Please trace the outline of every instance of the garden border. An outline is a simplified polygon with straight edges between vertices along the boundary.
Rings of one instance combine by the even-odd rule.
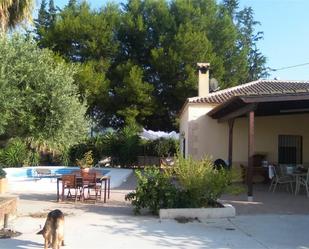
[[[221,218],[232,218],[236,216],[236,211],[234,207],[232,205],[228,204],[224,204],[223,203],[224,207],[216,208],[186,208],[164,209],[160,209],[159,214],[160,219],[173,219],[181,217],[188,218],[208,219]]]

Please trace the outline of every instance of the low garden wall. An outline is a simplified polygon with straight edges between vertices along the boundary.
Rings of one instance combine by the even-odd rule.
[[[235,209],[232,205],[228,204],[224,204],[224,207],[216,208],[186,208],[164,209],[160,209],[159,214],[160,219],[173,219],[181,217],[182,218],[192,218],[205,219],[226,218],[231,218],[235,217],[236,213]]]

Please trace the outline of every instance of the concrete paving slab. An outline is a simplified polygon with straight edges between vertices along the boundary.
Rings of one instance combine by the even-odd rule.
[[[59,208],[67,215],[65,219],[65,239],[66,245],[63,249],[95,249],[104,248],[108,249],[147,248],[165,248],[194,249],[201,248],[224,249],[263,249],[268,248],[277,249],[309,249],[309,239],[307,235],[309,220],[309,215],[268,215],[240,216],[230,219],[208,219],[201,222],[196,221],[183,224],[172,220],[161,220],[153,216],[133,216],[132,209],[129,205],[112,206],[101,204],[78,204],[54,203],[47,201],[26,200],[20,199],[20,216],[9,225],[24,234],[13,239],[0,240],[0,248],[8,249],[19,248],[30,249],[43,247],[43,238],[36,233],[45,222],[45,218],[34,218],[30,216],[36,212],[47,212],[55,208]]]

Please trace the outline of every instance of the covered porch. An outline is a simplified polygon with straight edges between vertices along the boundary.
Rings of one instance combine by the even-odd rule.
[[[309,128],[307,124],[309,123],[309,97],[308,93],[297,93],[284,95],[280,94],[236,96],[216,107],[206,114],[220,123],[228,123],[228,159],[229,165],[233,165],[235,159],[239,154],[247,153],[247,174],[248,200],[253,202],[253,177],[254,155],[262,151],[267,154],[268,163],[301,165],[308,167],[309,157],[307,160],[307,152],[309,149]],[[235,137],[235,126],[237,127],[236,131],[237,135]]]

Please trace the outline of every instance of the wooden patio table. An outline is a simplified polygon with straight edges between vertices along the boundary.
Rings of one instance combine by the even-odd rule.
[[[97,175],[96,177],[96,181],[97,183],[101,183],[101,190],[102,192],[103,181],[104,183],[104,203],[106,203],[107,198],[110,199],[110,176],[103,175]],[[62,177],[57,177],[57,199],[58,203],[60,200],[60,193],[59,186],[61,181],[62,183]],[[77,185],[82,185],[82,179],[81,175],[77,174],[76,173],[76,177]],[[61,201],[63,201],[62,198]]]

